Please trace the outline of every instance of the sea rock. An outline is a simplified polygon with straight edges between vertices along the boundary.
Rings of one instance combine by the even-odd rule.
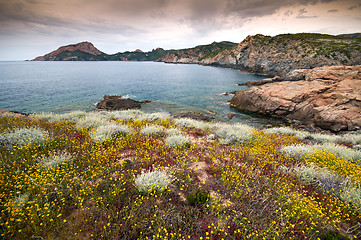
[[[215,118],[199,112],[191,111],[178,111],[174,113],[171,115],[175,118],[190,118],[195,120],[199,120],[209,122],[213,121]]]
[[[228,112],[226,116],[230,119],[232,119],[235,115],[235,114],[230,112],[229,114]]]
[[[99,109],[108,110],[119,110],[136,109],[140,109],[141,107],[141,102],[131,99],[122,99],[121,96],[113,95],[105,95],[104,98],[105,99],[101,101],[95,106]]]
[[[355,130],[361,128],[361,65],[355,66],[328,66],[312,69],[308,69],[296,70],[288,74],[291,78],[278,79],[277,82],[273,82],[267,83],[261,86],[254,86],[246,90],[237,91],[230,103],[231,106],[241,110],[260,113],[266,115],[281,117],[291,120],[296,120],[305,124],[337,132],[345,130]]]

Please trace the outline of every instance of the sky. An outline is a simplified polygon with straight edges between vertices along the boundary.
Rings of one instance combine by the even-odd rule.
[[[315,32],[335,35],[339,34],[361,32],[361,0],[0,0],[0,61],[28,60],[55,50],[59,47],[84,41],[90,41],[101,51],[109,54],[138,49],[149,51],[158,47],[166,49],[176,49],[193,47],[202,44],[208,44],[214,41],[232,41],[238,43],[249,35],[261,34],[273,36],[286,33]]]

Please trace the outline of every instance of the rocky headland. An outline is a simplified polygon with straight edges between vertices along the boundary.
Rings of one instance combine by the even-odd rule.
[[[343,131],[356,130],[361,128],[361,65],[355,66],[327,66],[311,69],[301,69],[292,71],[284,77],[275,77],[276,81],[268,80],[269,82],[259,86],[253,86],[246,90],[237,91],[235,95],[230,102],[231,106],[241,110],[260,113],[266,115],[280,117],[294,121],[298,121],[306,125],[337,132]]]

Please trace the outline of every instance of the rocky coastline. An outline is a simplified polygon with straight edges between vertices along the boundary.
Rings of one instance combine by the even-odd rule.
[[[237,91],[235,95],[230,101],[230,105],[237,109],[250,112],[260,113],[265,115],[284,118],[294,122],[300,122],[309,126],[321,129],[329,130],[333,132],[350,131],[361,129],[361,65],[355,66],[327,66],[311,69],[301,69],[292,71],[284,77],[277,76],[272,79],[267,79],[260,83],[250,83],[247,85],[255,85],[246,90]]]

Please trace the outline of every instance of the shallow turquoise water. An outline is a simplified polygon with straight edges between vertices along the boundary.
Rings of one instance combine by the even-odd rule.
[[[143,105],[142,110],[149,112],[163,111],[171,113],[178,110],[196,110],[205,112],[209,110],[217,112],[217,118],[226,119],[225,115],[229,112],[235,112],[236,116],[232,121],[248,122],[252,124],[265,124],[273,120],[257,118],[230,108],[227,102],[233,96],[224,96],[220,94],[245,88],[235,85],[252,80],[261,80],[267,76],[244,73],[238,70],[197,65],[169,64],[150,62],[0,62],[0,109],[23,112],[34,112],[51,111],[60,113],[75,110],[90,110],[95,109],[93,104],[101,100],[105,94],[114,94],[127,96],[136,100],[151,100],[155,103]]]

